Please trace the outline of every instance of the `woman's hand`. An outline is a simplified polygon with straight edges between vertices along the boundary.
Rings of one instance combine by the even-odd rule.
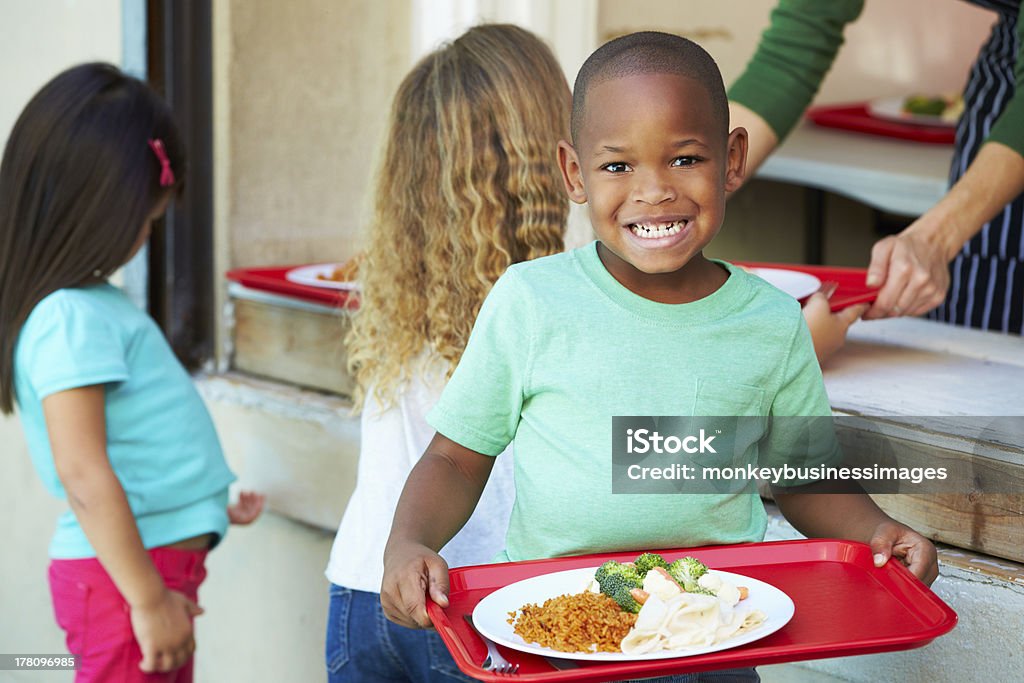
[[[938,218],[929,211],[899,234],[884,238],[874,245],[866,283],[869,287],[881,287],[876,300],[864,316],[865,319],[922,315],[939,305],[944,299],[950,283],[948,267],[947,247],[936,242],[932,237],[939,229]]]
[[[153,602],[131,607],[130,618],[133,632],[142,652],[142,658],[139,668],[145,672],[166,672],[179,668],[187,662],[195,650],[195,643],[192,618],[203,613],[202,608],[181,593],[167,589]]]
[[[449,587],[448,566],[441,556],[426,546],[409,543],[389,543],[384,559],[384,576],[381,591],[381,603],[384,613],[392,621],[408,628],[431,628],[432,624],[426,610],[426,597],[429,593],[430,598],[442,607],[447,607]]]
[[[869,542],[874,558],[875,567],[882,567],[892,556],[900,561],[921,581],[930,586],[938,576],[937,552],[933,544],[926,538],[909,527],[892,520],[880,523],[876,528]]]
[[[825,295],[817,291],[804,304],[803,313],[812,337],[815,353],[820,364],[844,345],[849,327],[864,314],[868,308],[868,304],[860,304],[847,307],[835,313],[831,312],[829,302]]]
[[[1002,211],[1004,206],[1024,190],[1024,156],[1002,143],[988,142],[983,145],[965,173],[939,202],[899,234],[879,241],[873,249],[867,285],[881,287],[877,300],[864,317],[868,319],[905,315],[921,315],[941,303],[949,286],[948,264],[967,241],[980,231],[984,224]]]

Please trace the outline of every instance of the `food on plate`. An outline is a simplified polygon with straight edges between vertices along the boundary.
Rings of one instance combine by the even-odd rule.
[[[541,605],[529,604],[509,614],[509,623],[524,640],[565,652],[622,652],[628,654],[641,654],[715,644],[758,626],[767,619],[763,612],[738,606],[750,593],[746,587],[734,585],[693,557],[682,557],[670,563],[657,553],[643,553],[632,562],[607,561],[598,568],[585,592],[551,599]]]
[[[614,600],[603,594],[586,591],[575,595],[564,595],[545,601],[542,605],[528,604],[510,614],[509,623],[514,625],[514,632],[527,641],[562,652],[620,652],[620,644],[629,632],[637,618],[634,614],[623,612]]]
[[[939,117],[945,121],[956,121],[962,113],[964,105],[961,95],[926,95],[916,94],[906,97],[902,105],[902,111],[907,114]]]
[[[319,280],[339,282],[353,282],[357,279],[359,266],[361,259],[360,257],[356,257],[343,264],[336,267],[330,272],[317,274],[316,277]]]
[[[638,614],[634,626],[620,644],[621,652],[628,654],[643,654],[665,650],[678,650],[690,647],[712,645],[754,628],[764,622],[766,616],[758,610],[738,610],[728,606],[722,599],[710,594],[681,591],[667,600],[651,595]]]
[[[634,565],[609,561],[600,566],[596,571],[594,579],[597,583],[599,592],[613,599],[623,611],[635,614],[639,612],[641,606],[637,599],[635,591],[642,590],[643,584],[643,576]]]
[[[947,104],[945,98],[937,96],[917,95],[911,95],[905,99],[902,107],[903,111],[907,113],[924,115],[939,116],[945,111]]]

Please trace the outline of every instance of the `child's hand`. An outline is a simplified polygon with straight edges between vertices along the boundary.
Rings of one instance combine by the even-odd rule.
[[[142,660],[139,666],[143,672],[167,672],[178,668],[185,664],[193,654],[195,647],[192,618],[203,613],[202,608],[181,593],[167,589],[154,604],[131,607],[130,616],[133,632],[142,652]]]
[[[816,355],[820,364],[827,359],[844,345],[848,328],[870,308],[868,304],[852,305],[835,313],[831,312],[828,300],[822,293],[817,292],[808,299],[803,308],[804,317],[810,330]]]
[[[254,492],[246,491],[242,491],[237,502],[228,506],[227,511],[230,523],[238,525],[246,525],[251,523],[257,519],[261,513],[265,502],[265,495]]]
[[[937,551],[932,543],[926,538],[905,525],[892,521],[886,521],[877,526],[869,544],[874,555],[874,563],[876,567],[881,567],[889,560],[890,556],[898,558],[916,576],[927,585],[931,585],[938,576]]]
[[[384,576],[381,592],[381,602],[384,613],[393,622],[411,628],[431,628],[432,624],[426,612],[426,598],[428,591],[431,599],[442,607],[448,607],[448,566],[442,557],[427,546],[408,544],[394,549],[389,546],[384,559]]]

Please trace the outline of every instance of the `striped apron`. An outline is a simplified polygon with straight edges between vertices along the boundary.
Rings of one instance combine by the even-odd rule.
[[[965,244],[950,265],[951,284],[945,302],[929,314],[929,318],[960,325],[1021,334],[1024,315],[1024,193],[982,227],[981,231]],[[970,73],[964,94],[964,112],[957,127],[955,151],[950,172],[950,184],[955,183],[967,169],[1015,90],[1014,68],[1019,48],[1016,32],[1020,0],[968,0],[974,4],[996,11],[998,18]]]

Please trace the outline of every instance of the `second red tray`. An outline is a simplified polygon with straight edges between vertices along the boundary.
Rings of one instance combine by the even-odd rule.
[[[926,143],[952,145],[955,141],[955,129],[950,127],[912,124],[878,118],[872,115],[864,102],[853,104],[829,105],[810,108],[806,115],[808,119],[820,126]]]
[[[558,670],[543,657],[500,646],[501,653],[520,667],[515,679],[522,681],[597,682],[782,663],[792,661],[885,652],[920,647],[951,630],[958,620],[954,611],[895,560],[875,569],[868,545],[849,541],[816,539],[660,551],[669,560],[692,554],[710,567],[759,579],[784,591],[795,602],[795,614],[786,627],[762,639],[739,647],[706,654],[670,659],[606,663],[578,661],[578,668]],[[428,600],[428,615],[462,671],[476,679],[498,683],[512,678],[484,670],[480,666],[487,654],[483,641],[464,620],[482,598],[501,587],[534,576],[556,571],[597,566],[609,559],[625,561],[635,558],[637,551],[459,568],[450,571],[450,604],[445,610]]]
[[[867,288],[866,281],[867,270],[862,268],[773,263],[735,261],[736,265],[755,268],[759,267],[785,269],[807,273],[816,277],[823,282],[830,281],[836,282],[838,286],[829,300],[831,310],[834,312],[855,304],[872,302],[877,298],[878,288]]]

